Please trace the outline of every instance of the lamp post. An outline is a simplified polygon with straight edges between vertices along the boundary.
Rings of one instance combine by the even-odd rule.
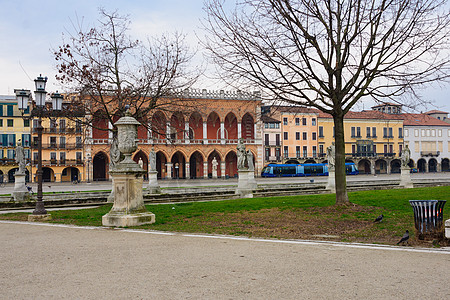
[[[43,130],[42,123],[42,118],[46,116],[50,117],[52,111],[60,111],[62,107],[62,102],[63,96],[57,92],[51,95],[52,101],[52,106],[51,110],[46,108],[46,97],[47,93],[45,90],[47,78],[40,75],[35,81],[35,98],[36,108],[32,112],[31,116],[38,116],[38,121],[36,131],[38,135],[38,167],[36,172],[38,185],[36,208],[33,212],[33,216],[47,216],[47,212],[45,209],[43,201],[42,178],[43,171],[42,170],[42,134]],[[17,94],[19,109],[24,110],[28,109],[29,95],[24,95],[27,93],[20,93],[20,90]]]

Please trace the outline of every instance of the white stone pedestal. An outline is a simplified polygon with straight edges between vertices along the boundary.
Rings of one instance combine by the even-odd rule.
[[[218,178],[218,174],[217,170],[214,170],[213,168],[212,173],[212,177],[213,179],[217,179]]]
[[[407,188],[413,188],[413,184],[411,178],[410,172],[410,168],[408,167],[403,167],[402,165],[401,170],[400,182],[399,185],[404,187]]]
[[[331,192],[332,193],[336,193],[335,178],[335,169],[333,168],[329,168],[328,173],[329,171],[328,179],[326,187],[327,190],[328,188]]]
[[[15,184],[13,193],[14,201],[19,202],[23,202],[30,201],[30,194],[26,186],[26,179],[25,181],[26,175],[24,174],[19,174],[17,173],[13,176],[15,176]]]
[[[236,194],[238,194],[246,198],[252,198],[253,196],[253,190],[257,188],[257,184],[255,179],[254,176],[254,171],[244,170],[238,170],[238,186],[236,192]]]
[[[445,237],[448,239],[450,239],[450,219],[449,219],[445,221]]]
[[[136,226],[144,224],[150,224],[155,222],[155,215],[152,213],[147,211],[144,205],[142,192],[143,180],[143,173],[145,173],[135,162],[127,162],[125,163],[119,163],[114,171],[110,171],[114,184],[114,204],[110,212],[102,217],[102,222],[103,226],[125,227]]]
[[[111,192],[108,196],[107,199],[107,203],[114,203],[114,179],[112,176],[112,182],[111,180],[112,188]]]
[[[160,187],[157,182],[157,171],[149,171],[149,181],[147,189],[150,194],[160,194],[161,192]]]

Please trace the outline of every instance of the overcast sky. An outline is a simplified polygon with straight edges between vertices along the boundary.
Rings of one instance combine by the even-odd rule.
[[[12,95],[15,88],[21,88],[35,90],[33,80],[40,74],[49,78],[47,91],[52,92],[58,89],[55,77],[54,61],[51,50],[61,44],[62,34],[71,28],[71,22],[84,17],[85,24],[93,24],[98,16],[98,7],[103,7],[108,11],[118,10],[121,15],[129,15],[132,22],[131,27],[131,34],[138,38],[163,33],[178,31],[187,34],[192,47],[197,47],[197,40],[196,33],[202,37],[200,19],[204,17],[203,0],[134,0],[124,1],[110,0],[106,1],[94,0],[77,0],[73,1],[59,0],[44,0],[40,1],[22,0],[0,0],[0,95]],[[443,88],[437,87],[429,88],[423,94],[423,98],[432,101],[436,105],[418,109],[423,110],[439,109],[450,112],[450,85]],[[217,83],[204,80],[195,88],[215,90],[227,88]],[[367,109],[374,104],[369,101],[358,107],[354,110]],[[197,59],[202,59],[200,54]]]

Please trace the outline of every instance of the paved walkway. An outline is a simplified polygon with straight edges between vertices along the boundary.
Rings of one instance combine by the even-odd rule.
[[[1,299],[429,299],[450,299],[450,251],[379,246],[361,246],[324,243],[312,243],[297,241],[257,240],[215,236],[206,236],[92,228],[55,226],[40,224],[2,222],[0,224],[0,273]]]
[[[224,186],[231,185],[237,185],[237,178],[229,179],[180,179],[158,180],[158,184],[163,188],[198,187]],[[107,190],[111,190],[111,182],[107,181],[100,182],[82,183],[73,185],[69,182],[43,182],[43,192],[78,191],[86,191]],[[316,182],[326,182],[329,177],[323,176],[316,176],[312,177],[293,177],[271,178],[256,178],[258,184],[272,184],[309,183],[312,178]],[[369,175],[365,175],[347,176],[347,181],[352,182],[363,181],[400,180],[400,174],[378,174],[377,176]],[[423,180],[445,180],[450,181],[450,172],[444,172],[440,173],[419,173],[411,174],[411,177],[414,182],[419,182]],[[0,188],[0,194],[11,194],[14,189],[14,183],[7,183],[4,187]],[[33,192],[37,192],[37,183],[27,183],[33,188]],[[144,188],[149,183],[144,182]]]

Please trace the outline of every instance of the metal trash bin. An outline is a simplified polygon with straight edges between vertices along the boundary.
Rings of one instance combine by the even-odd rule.
[[[413,208],[414,212],[415,226],[416,229],[419,234],[419,238],[423,238],[423,234],[433,234],[439,232],[443,227],[443,210],[446,200],[409,200],[410,204]]]

